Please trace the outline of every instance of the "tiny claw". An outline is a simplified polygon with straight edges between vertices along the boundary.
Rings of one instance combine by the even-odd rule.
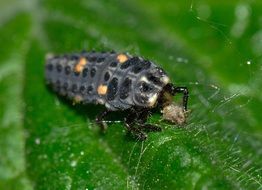
[[[101,132],[104,133],[105,133],[106,129],[107,131],[108,125],[103,121],[98,120],[100,119],[96,119],[96,123],[99,127]]]
[[[145,141],[147,138],[147,134],[146,134],[142,132],[138,132],[140,133],[135,133],[134,136],[135,136],[137,140],[141,141]]]
[[[142,128],[147,131],[153,132],[157,132],[162,131],[161,127],[155,126],[157,125],[148,124],[145,124],[141,125],[141,127]]]

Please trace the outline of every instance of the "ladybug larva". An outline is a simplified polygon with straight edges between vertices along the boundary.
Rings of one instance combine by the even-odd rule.
[[[127,110],[128,113],[124,120],[125,126],[134,136],[141,140],[145,140],[147,136],[144,131],[159,131],[162,129],[157,126],[145,123],[151,112],[156,108],[160,109],[164,119],[173,123],[182,124],[186,121],[186,116],[188,96],[188,91],[186,87],[178,87],[172,84],[165,71],[149,60],[123,53],[107,52],[81,52],[83,53],[56,56],[48,54],[46,59],[45,76],[47,83],[51,85],[55,92],[76,102],[85,104],[90,103],[105,105],[106,109],[95,118],[97,123],[104,131],[107,127],[104,119],[111,111]],[[173,102],[173,96],[177,93],[183,93],[183,105],[179,106]]]

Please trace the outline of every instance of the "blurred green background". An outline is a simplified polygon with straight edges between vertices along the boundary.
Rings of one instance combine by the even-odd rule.
[[[262,189],[262,119],[261,115],[262,103],[262,0],[220,0],[182,0],[178,1],[118,0],[0,0],[0,156],[0,189],[184,189]],[[162,133],[150,133],[147,142],[137,142],[126,135],[122,123],[111,123],[106,135],[101,135],[93,121],[95,115],[101,109],[94,106],[73,106],[57,97],[46,88],[43,76],[44,57],[47,52],[60,53],[76,52],[84,49],[101,51],[113,50],[142,56],[154,61],[163,67],[177,85],[187,86],[190,91],[190,100],[189,107],[191,111],[187,125],[182,129],[162,122],[159,114],[154,114],[149,121],[163,127]]]

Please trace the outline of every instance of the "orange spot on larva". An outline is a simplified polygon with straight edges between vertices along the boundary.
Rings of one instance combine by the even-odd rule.
[[[84,67],[87,63],[87,59],[83,57],[82,58],[81,57],[79,61],[75,66],[74,71],[77,73],[83,72],[82,71]]]
[[[119,54],[117,57],[117,59],[119,63],[123,63],[128,60],[128,57],[124,54]]]
[[[101,95],[105,95],[107,92],[108,87],[105,85],[99,85],[97,89],[98,94]]]

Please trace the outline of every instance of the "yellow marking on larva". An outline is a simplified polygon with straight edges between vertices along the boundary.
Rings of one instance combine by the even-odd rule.
[[[128,57],[124,54],[119,54],[117,57],[117,59],[119,63],[123,63],[128,60]]]
[[[155,104],[157,100],[158,96],[158,94],[155,94],[151,96],[148,101],[149,105],[149,107],[153,107]]]
[[[99,85],[97,89],[98,94],[101,95],[105,95],[107,93],[108,87],[105,85]]]
[[[86,58],[82,57],[82,59],[81,57],[79,61],[75,66],[74,71],[77,73],[83,72],[82,71],[84,67],[87,63],[88,62]]]
[[[73,105],[80,103],[83,99],[83,97],[79,95],[76,95],[73,99]]]

